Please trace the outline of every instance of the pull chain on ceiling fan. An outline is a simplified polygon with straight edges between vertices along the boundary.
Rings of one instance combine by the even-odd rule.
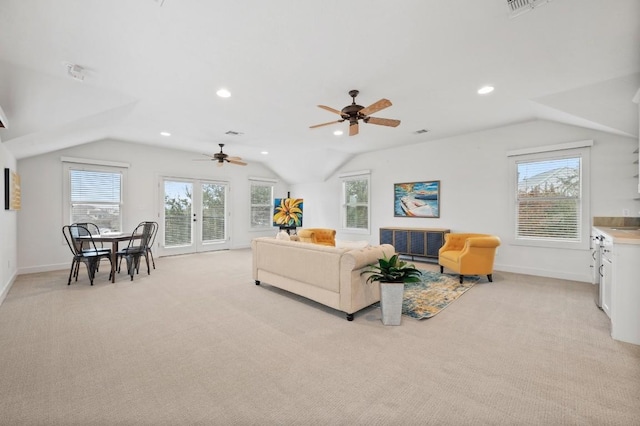
[[[366,123],[392,127],[396,127],[400,124],[400,120],[383,118],[371,117],[370,115],[392,105],[391,101],[384,98],[366,107],[356,104],[355,98],[359,95],[359,90],[351,90],[348,95],[352,97],[352,104],[348,105],[341,110],[339,110],[323,105],[318,105],[318,107],[341,116],[340,120],[310,126],[310,128],[316,128],[346,121],[349,121],[349,135],[352,136],[359,134],[359,119]]]
[[[224,144],[218,144],[220,147],[220,152],[212,155],[206,154],[202,154],[210,158],[204,159],[198,159],[194,161],[217,161],[217,166],[222,166],[226,162],[237,165],[245,166],[248,163],[241,161],[241,158],[236,156],[232,157],[228,155],[222,151]]]

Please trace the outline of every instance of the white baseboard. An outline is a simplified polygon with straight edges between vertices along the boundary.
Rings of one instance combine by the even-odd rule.
[[[68,263],[33,266],[34,267],[18,268],[18,275],[36,273],[43,272],[47,272],[68,269],[70,268],[71,264],[69,261]]]
[[[0,305],[2,304],[16,279],[18,273],[14,273],[10,278],[3,289],[0,292]]]

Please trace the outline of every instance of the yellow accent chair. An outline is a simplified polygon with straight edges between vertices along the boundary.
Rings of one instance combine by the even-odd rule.
[[[492,274],[496,248],[500,245],[501,241],[499,237],[485,234],[461,233],[447,233],[445,236],[445,243],[439,250],[439,259],[440,271],[442,274],[445,267],[459,274],[460,274],[460,283],[463,283],[463,279],[464,275],[487,275],[489,282],[492,282]]]
[[[334,229],[322,228],[302,228],[297,230],[297,236],[299,237],[300,241],[329,246],[335,246],[335,238],[336,232]]]

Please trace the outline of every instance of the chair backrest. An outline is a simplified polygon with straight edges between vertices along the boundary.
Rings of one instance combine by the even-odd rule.
[[[152,248],[154,244],[158,229],[159,226],[157,222],[143,222],[145,223],[149,223],[153,225],[152,233],[147,247]]]
[[[86,228],[86,230],[79,230],[79,232],[83,232],[84,234],[79,235],[85,237],[91,235],[95,236],[100,235],[100,231],[98,226],[97,225],[93,223],[86,222],[84,223],[75,223],[71,225],[78,225],[82,227]],[[103,248],[104,247],[102,242],[98,242],[94,244],[97,247]]]
[[[97,250],[96,245],[91,235],[92,235],[88,228],[85,226],[77,224],[63,226],[62,231],[69,247],[74,256],[82,256],[82,249],[90,249]]]
[[[334,229],[324,228],[302,228],[296,231],[301,241],[324,245],[335,246],[335,238],[336,232]]]
[[[72,225],[78,225],[84,227],[89,233],[89,235],[99,235],[100,233],[99,228],[96,224],[87,222],[83,222],[85,223],[75,223]]]
[[[145,250],[150,247],[150,242],[152,239],[156,230],[156,222],[142,222],[136,226],[129,241],[128,248],[137,248],[141,250]],[[140,238],[136,237],[140,234]]]

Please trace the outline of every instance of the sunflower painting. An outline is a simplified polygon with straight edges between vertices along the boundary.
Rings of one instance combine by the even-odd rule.
[[[281,227],[294,228],[302,226],[303,204],[303,199],[285,198],[276,198],[274,204],[274,208],[273,225]]]

